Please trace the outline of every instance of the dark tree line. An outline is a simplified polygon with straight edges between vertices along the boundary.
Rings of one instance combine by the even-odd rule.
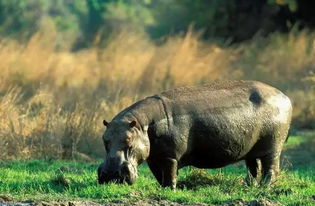
[[[54,1],[36,0],[21,1],[19,0],[0,0],[0,36],[4,36],[14,38],[23,41],[27,41],[40,27],[43,18],[51,18],[55,25],[59,33],[75,39],[74,44],[75,49],[90,46],[94,39],[98,36],[105,40],[112,32],[124,28],[135,30],[149,34],[154,39],[158,39],[164,36],[173,34],[184,33],[191,25],[194,29],[203,31],[203,37],[207,39],[211,38],[230,39],[234,42],[237,42],[249,39],[257,34],[266,35],[274,31],[285,32],[289,31],[294,27],[298,29],[308,29],[313,30],[315,27],[315,1],[309,0],[58,0]]]

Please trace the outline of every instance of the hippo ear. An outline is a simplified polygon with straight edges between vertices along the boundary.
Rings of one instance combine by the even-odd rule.
[[[133,120],[133,121],[129,123],[129,125],[131,128],[136,126],[137,122],[136,124],[136,121]]]
[[[105,120],[103,120],[103,122],[104,126],[108,127],[109,123]]]

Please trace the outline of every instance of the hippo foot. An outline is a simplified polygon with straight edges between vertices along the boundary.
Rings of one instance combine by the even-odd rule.
[[[268,187],[275,183],[276,181],[276,179],[274,175],[269,173],[263,177],[261,183],[259,184],[263,187]]]

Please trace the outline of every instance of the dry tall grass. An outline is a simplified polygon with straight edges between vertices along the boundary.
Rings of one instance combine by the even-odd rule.
[[[0,41],[0,158],[73,158],[88,159],[92,157],[99,157],[103,152],[101,137],[103,130],[102,119],[109,120],[122,109],[141,98],[178,85],[187,85],[207,83],[217,79],[255,79],[269,83],[283,90],[292,97],[295,106],[294,121],[296,126],[315,126],[315,39],[312,34],[302,33],[296,35],[290,34],[288,37],[276,34],[267,39],[256,39],[251,42],[231,47],[221,47],[213,43],[205,43],[198,38],[198,34],[188,33],[183,37],[170,37],[162,45],[156,45],[144,36],[122,32],[111,39],[104,49],[94,48],[74,53],[67,51],[58,52],[54,50],[55,41],[54,36],[50,37],[42,34],[35,35],[27,45],[22,45],[6,40]]]

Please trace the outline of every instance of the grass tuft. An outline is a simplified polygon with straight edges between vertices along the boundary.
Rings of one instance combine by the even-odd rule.
[[[242,184],[242,179],[238,178],[238,177],[230,179],[227,182],[227,179],[222,173],[212,174],[203,169],[197,169],[193,168],[188,174],[188,175],[178,181],[178,188],[191,190],[195,190],[199,189],[203,187],[214,186],[227,185],[231,186],[230,189],[234,186],[238,184]]]
[[[70,179],[66,177],[63,173],[58,173],[60,174],[56,174],[51,180],[52,184],[57,185],[55,186],[60,186],[67,187],[72,183]]]

